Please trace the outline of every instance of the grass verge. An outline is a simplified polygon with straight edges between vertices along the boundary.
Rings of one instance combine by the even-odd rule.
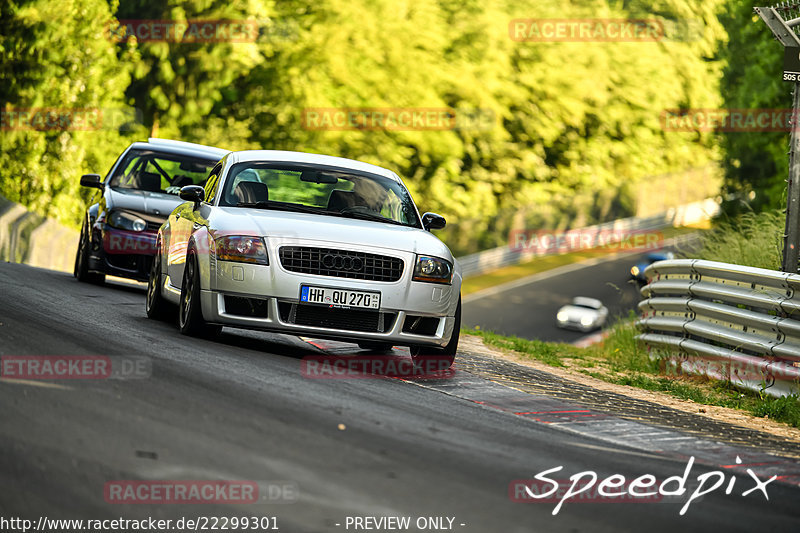
[[[777,398],[761,393],[738,389],[729,382],[718,381],[699,376],[675,375],[666,374],[661,360],[650,358],[649,353],[635,340],[636,330],[631,316],[630,320],[622,321],[610,328],[608,337],[601,343],[585,348],[581,348],[567,344],[545,342],[504,336],[477,329],[464,330],[464,333],[481,337],[487,345],[516,352],[520,357],[536,360],[552,366],[571,369],[610,383],[665,393],[680,399],[689,400],[700,404],[738,409],[757,417],[769,418],[800,429],[800,399],[797,395]]]
[[[785,229],[785,215],[779,211],[757,213],[747,213],[737,218],[720,223],[712,230],[704,234],[701,247],[687,256],[690,257],[775,270],[780,270],[781,266],[783,244],[782,239]]]

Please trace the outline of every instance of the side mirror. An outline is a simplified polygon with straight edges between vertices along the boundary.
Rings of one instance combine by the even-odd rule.
[[[445,218],[440,215],[430,212],[426,212],[422,217],[422,223],[424,228],[429,231],[442,229],[446,226],[446,222]]]
[[[195,185],[187,185],[180,189],[179,197],[183,200],[190,201],[194,203],[194,208],[196,209],[199,203],[203,201],[205,196],[205,191],[202,187]]]
[[[98,174],[86,174],[81,176],[80,183],[82,187],[96,188],[102,190],[104,187],[101,181],[101,176]]]

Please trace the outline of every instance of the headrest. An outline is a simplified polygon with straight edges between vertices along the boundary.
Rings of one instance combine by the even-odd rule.
[[[143,190],[153,192],[161,192],[161,175],[157,173],[153,173],[144,171],[140,171],[137,176],[137,188]]]
[[[357,202],[357,198],[354,192],[341,190],[333,190],[330,194],[327,207],[328,210],[337,212],[349,207],[355,206]]]
[[[243,181],[238,183],[234,190],[234,195],[238,203],[250,203],[265,202],[269,200],[268,188],[266,184],[259,182]]]

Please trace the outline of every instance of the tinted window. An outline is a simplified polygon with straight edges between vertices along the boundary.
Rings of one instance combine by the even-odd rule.
[[[402,184],[394,180],[374,174],[344,169],[302,164],[247,162],[234,165],[228,174],[220,200],[220,205],[239,206],[242,198],[252,196],[236,193],[242,183],[250,182],[258,185],[242,185],[241,189],[259,190],[252,198],[269,199],[262,207],[284,208],[297,206],[324,214],[370,216],[396,223],[420,227],[414,204],[408,192]]]
[[[181,187],[188,185],[203,185],[211,169],[218,161],[182,155],[162,153],[149,150],[131,150],[126,155],[109,182],[111,187],[161,192],[178,195]]]

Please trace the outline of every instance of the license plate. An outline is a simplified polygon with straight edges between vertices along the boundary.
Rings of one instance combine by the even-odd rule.
[[[301,288],[300,301],[304,303],[320,304],[344,308],[352,308],[379,309],[381,294],[377,292],[358,291],[341,289],[336,289],[325,287],[316,287],[303,285]]]

